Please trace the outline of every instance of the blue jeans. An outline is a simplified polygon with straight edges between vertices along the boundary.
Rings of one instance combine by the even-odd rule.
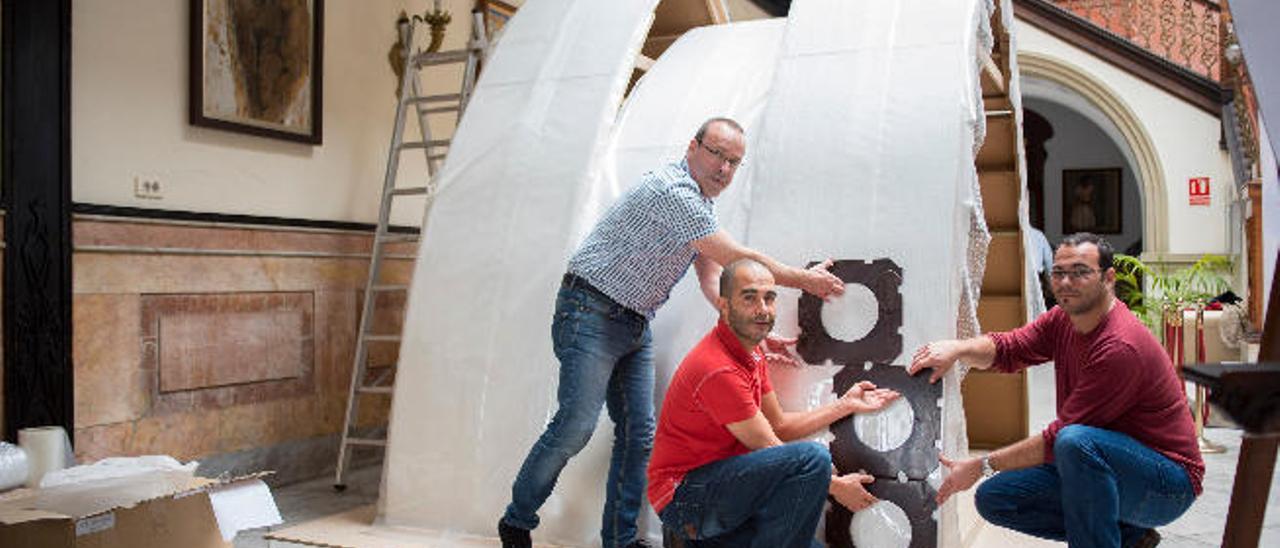
[[[615,436],[607,482],[601,533],[604,547],[624,546],[636,538],[636,523],[644,491],[646,470],[654,433],[652,337],[646,317],[621,306],[580,280],[562,285],[558,295],[552,328],[554,351],[560,362],[557,410],[550,424],[528,453],[512,488],[512,500],[502,520],[510,525],[533,530],[539,523],[537,512],[550,495],[565,464],[586,445],[595,429],[602,406],[607,405]]]
[[[1133,545],[1148,529],[1167,524],[1180,516],[1194,501],[1195,495],[1187,473],[1181,466],[1125,434],[1083,425],[1070,425],[1059,431],[1054,444],[1054,463],[999,473],[981,484],[976,493],[976,509],[989,522],[1034,536],[1067,543],[1073,547],[1116,547]]]
[[[690,471],[679,485],[673,498],[660,514],[665,535],[686,539],[686,546],[738,548],[746,547],[771,548],[808,548],[819,545],[815,538],[816,528],[827,497],[832,468],[828,449],[816,443],[805,441],[762,449],[707,464]]]

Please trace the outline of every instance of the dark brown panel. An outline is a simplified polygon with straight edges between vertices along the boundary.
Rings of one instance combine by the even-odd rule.
[[[58,424],[71,433],[73,426],[73,396],[71,348],[70,109],[70,24],[71,0],[4,2],[3,13],[3,116],[3,204],[5,208],[4,289],[5,435],[12,441],[20,428]]]
[[[1002,296],[984,295],[980,300],[977,313],[982,332],[995,332],[1012,330],[1023,325],[1025,313],[1022,297],[1016,296]]]
[[[1018,210],[1020,193],[1018,175],[1015,171],[984,171],[979,174],[983,208],[986,221],[990,230],[1010,230],[1017,229],[1019,225]]]
[[[1024,373],[1006,374],[972,369],[961,384],[970,446],[977,448],[994,448],[1004,446],[1027,437],[1028,431]]]
[[[1021,233],[1014,231],[1006,232],[994,232],[988,249],[987,264],[982,285],[982,293],[984,300],[988,295],[1022,295],[1023,271],[1022,239]]]

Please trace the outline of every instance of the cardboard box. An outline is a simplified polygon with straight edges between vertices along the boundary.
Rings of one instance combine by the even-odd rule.
[[[0,501],[0,548],[230,548],[236,530],[279,523],[280,517],[260,474],[225,480],[194,477],[187,473],[166,471],[86,482],[43,489],[22,489],[5,495]]]

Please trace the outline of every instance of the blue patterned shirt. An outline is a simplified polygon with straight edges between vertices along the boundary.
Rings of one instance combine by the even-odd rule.
[[[622,306],[652,318],[655,312],[669,297],[670,291],[688,269],[696,254],[691,242],[714,234],[718,229],[711,199],[703,195],[688,171],[687,163],[683,159],[642,175],[640,182],[616,201],[594,227],[569,262],[568,271],[581,277]]]

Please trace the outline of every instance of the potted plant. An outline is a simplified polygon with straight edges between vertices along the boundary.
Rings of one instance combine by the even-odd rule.
[[[1231,263],[1225,256],[1209,254],[1204,255],[1189,267],[1171,271],[1167,267],[1153,268],[1136,257],[1116,253],[1114,260],[1116,275],[1116,295],[1123,302],[1155,333],[1160,334],[1164,311],[1202,304],[1231,289],[1226,277],[1231,268]]]

